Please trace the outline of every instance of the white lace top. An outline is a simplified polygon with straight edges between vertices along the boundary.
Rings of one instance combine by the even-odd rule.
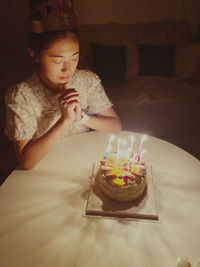
[[[41,81],[36,73],[31,76],[31,77],[24,80],[15,86],[9,88],[6,93],[5,100],[7,107],[7,113],[5,133],[10,140],[25,140],[36,139],[41,136],[51,128],[58,120],[61,116],[61,112],[58,103],[58,93],[50,90]],[[95,114],[112,106],[112,104],[108,98],[97,75],[89,71],[83,70],[76,70],[72,77],[70,79],[67,84],[67,88],[74,88],[78,91],[80,98],[82,110],[89,114]],[[89,131],[89,128],[82,124],[75,122],[73,122],[68,130],[66,130],[63,137]]]

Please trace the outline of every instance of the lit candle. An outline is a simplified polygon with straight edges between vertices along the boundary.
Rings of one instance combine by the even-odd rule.
[[[108,155],[108,151],[106,151],[106,159],[105,164],[107,167]]]
[[[145,134],[141,139],[141,140],[138,151],[138,156],[140,154],[142,146],[147,137],[146,136]]]
[[[134,136],[133,138],[133,136],[130,136],[130,153],[134,152],[133,151]]]
[[[131,150],[130,146],[127,150],[127,154],[129,155],[127,155],[130,159],[131,154]]]
[[[142,160],[142,156],[143,158],[144,153],[146,153],[146,150],[144,148],[141,152],[140,157],[140,163]]]
[[[114,139],[114,135],[111,135],[109,141],[108,147],[111,147],[112,143],[112,142]]]
[[[134,169],[135,163],[137,156],[137,154],[135,153],[133,158],[132,161],[132,172]]]
[[[140,170],[140,169],[142,158],[144,154],[145,152],[146,154],[146,150],[144,148],[141,152],[139,162],[139,172]]]
[[[124,155],[125,154],[125,150],[126,140],[123,140],[122,145],[122,154]]]
[[[120,152],[120,149],[121,139],[118,139],[118,144],[117,153],[119,156]]]
[[[105,165],[107,165],[108,159],[108,154],[111,150],[111,146],[108,146],[106,150],[106,158]]]
[[[129,169],[128,167],[129,171],[131,171],[131,167],[133,162],[133,158],[132,158],[130,159],[129,160],[128,165]]]

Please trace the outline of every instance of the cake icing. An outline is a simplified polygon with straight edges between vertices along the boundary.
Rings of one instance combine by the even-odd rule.
[[[99,186],[102,192],[108,197],[114,200],[121,202],[126,202],[138,199],[143,193],[146,187],[146,171],[145,162],[141,161],[139,156],[131,154],[130,156],[120,155],[118,153],[114,153],[110,155],[99,163],[101,163],[100,169],[98,174],[98,178]]]

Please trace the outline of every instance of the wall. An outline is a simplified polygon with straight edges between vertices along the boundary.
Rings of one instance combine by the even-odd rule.
[[[187,19],[191,22],[192,31],[196,32],[200,31],[200,0],[133,0],[103,0],[99,1],[89,0],[73,0],[74,5],[78,15],[78,22],[81,24],[102,24],[107,23],[116,22],[124,24],[139,23],[145,23],[159,21],[170,20]]]
[[[173,0],[164,1],[156,0],[140,0],[136,1],[130,0],[104,0],[100,1],[88,0],[74,0],[74,5],[78,13],[78,19],[80,24],[102,24],[112,22],[117,22],[125,24],[134,23],[142,23],[154,21],[159,20],[172,20],[177,18],[177,10],[178,2]],[[85,12],[90,11],[91,12]]]
[[[6,45],[10,46],[15,45],[15,46],[19,45],[25,41],[26,37],[27,30],[28,28],[29,4],[28,0],[0,0],[0,22],[1,46]]]
[[[78,22],[81,24],[101,24],[113,22],[116,22],[124,24],[135,23],[144,23],[167,20],[188,19],[191,23],[193,33],[200,32],[200,0],[98,0],[73,0],[73,2],[78,14]],[[19,45],[25,41],[28,27],[29,7],[29,0],[0,0],[0,23],[1,45]]]

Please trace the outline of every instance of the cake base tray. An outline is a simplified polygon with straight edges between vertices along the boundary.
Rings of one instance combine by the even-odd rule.
[[[92,216],[93,217],[114,218],[135,219],[157,221],[159,221],[156,192],[157,188],[155,180],[153,176],[153,171],[151,166],[147,166],[146,182],[147,184],[146,188],[143,194],[139,199],[129,202],[123,203],[112,200],[103,194],[100,189],[98,185],[97,175],[98,175],[99,166],[94,163],[92,169],[92,173],[90,177],[90,184],[88,196],[84,212],[84,216],[88,217]]]

